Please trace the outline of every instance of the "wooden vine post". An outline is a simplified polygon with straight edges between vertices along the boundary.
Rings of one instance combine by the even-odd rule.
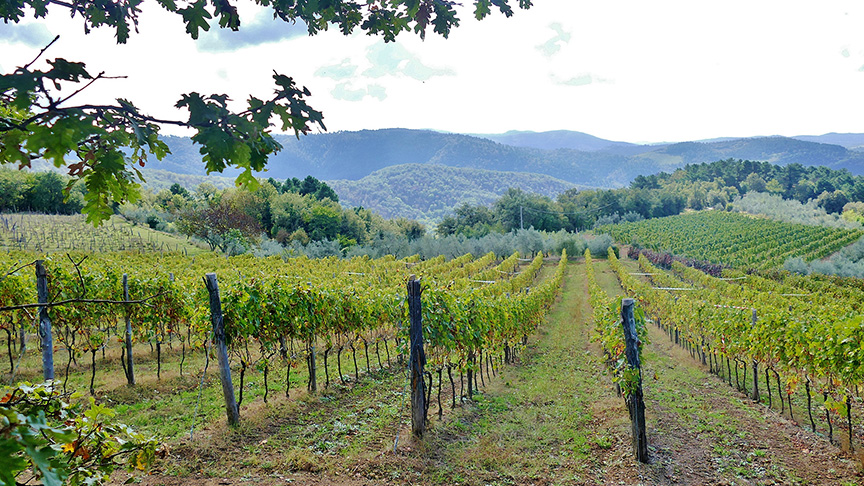
[[[753,385],[752,390],[751,399],[758,402],[760,399],[758,384],[758,364],[755,357],[752,362],[753,376]],[[757,322],[757,312],[755,308],[752,311],[752,320],[751,324],[754,329]]]
[[[410,325],[409,333],[410,341],[410,353],[409,358],[411,389],[412,419],[412,432],[415,437],[422,437],[425,430],[425,395],[424,368],[426,360],[423,344],[422,328],[421,295],[420,281],[412,274],[407,284]]]
[[[308,365],[309,375],[308,390],[313,393],[317,393],[317,371],[315,347],[315,340],[314,336],[308,340],[309,355],[308,356]]]
[[[131,320],[129,314],[129,309],[127,305],[125,315],[125,349],[127,363],[126,372],[127,381],[128,385],[135,385],[135,379],[133,363],[132,336]],[[129,301],[128,275],[124,273],[122,278],[123,290],[123,296],[125,301]]]
[[[639,346],[640,342],[637,334],[634,313],[634,299],[625,297],[622,301],[621,317],[625,340],[625,353],[629,367],[633,370],[637,382],[628,387],[628,393],[625,398],[631,418],[632,430],[632,443],[636,459],[644,463],[648,463],[648,453],[645,417],[645,407],[643,399]]]
[[[308,375],[309,373],[307,388],[310,393],[317,393],[317,370],[315,344],[316,343],[315,332],[315,325],[313,325],[307,343],[307,348],[308,352],[307,357]],[[355,367],[358,378],[359,376],[359,368]],[[311,304],[309,310],[311,315],[312,311]],[[313,283],[309,282],[309,286],[311,287]],[[312,316],[309,321],[313,321]],[[355,366],[356,364],[356,358],[355,360]]]
[[[37,293],[38,303],[43,305],[39,307],[39,332],[41,343],[43,370],[43,376],[44,380],[54,380],[53,345],[51,321],[48,315],[47,306],[49,297],[47,283],[47,272],[44,266],[44,260],[36,260]]]
[[[235,397],[226,343],[223,317],[216,273],[207,273],[204,279],[209,295],[211,318],[213,329],[213,341],[216,349],[221,381],[229,426],[239,424],[239,409]]]

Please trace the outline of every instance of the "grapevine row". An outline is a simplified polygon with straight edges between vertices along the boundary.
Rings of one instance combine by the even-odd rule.
[[[790,257],[801,257],[808,261],[827,256],[854,242],[864,234],[860,230],[838,229],[781,222],[734,213],[708,210],[667,217],[601,227],[597,230],[609,234],[618,241],[629,242],[657,251],[663,251],[700,260],[741,267],[772,268],[780,266]]]
[[[402,340],[406,313],[404,283],[409,273],[424,277],[424,316],[432,358],[440,364],[464,369],[478,366],[472,355],[511,349],[538,324],[560,286],[566,259],[564,255],[554,277],[534,286],[543,258],[540,254],[518,273],[519,255],[515,253],[494,267],[494,253],[475,260],[469,254],[446,263],[441,257],[420,263],[416,257],[402,260],[357,258],[350,260],[297,258],[286,262],[280,259],[227,258],[207,255],[189,258],[178,255],[106,255],[81,261],[79,257],[46,259],[53,301],[81,297],[123,301],[123,268],[129,269],[129,299],[149,298],[147,305],[96,306],[79,302],[51,309],[57,342],[67,349],[69,362],[81,353],[89,353],[95,368],[95,353],[106,348],[113,335],[121,336],[117,321],[131,319],[135,340],[155,343],[157,351],[164,342],[179,339],[185,356],[186,350],[203,346],[211,336],[207,293],[200,279],[204,273],[216,271],[219,277],[229,350],[241,364],[241,384],[246,368],[255,366],[266,374],[271,361],[276,355],[292,363],[313,358],[317,351],[327,367],[328,354],[335,353],[341,362],[342,350],[365,347],[368,367],[369,349],[383,343],[388,359],[392,340]],[[0,305],[6,306],[36,301],[31,267],[24,266],[0,281]],[[13,335],[32,333],[32,312],[18,310],[1,314],[0,328],[6,330],[11,364]],[[4,266],[14,268],[33,254],[8,254]],[[494,277],[495,283],[481,286],[471,281]]]
[[[730,361],[734,363],[736,376],[739,362],[746,371],[752,362],[765,373],[765,392],[771,393],[769,370],[773,372],[779,388],[789,399],[802,383],[806,389],[809,404],[812,388],[824,395],[823,406],[837,417],[846,418],[851,425],[851,408],[855,391],[864,377],[864,327],[857,312],[844,302],[825,298],[816,294],[796,292],[799,288],[753,275],[745,277],[732,272],[734,280],[720,280],[677,263],[673,264],[674,275],[662,271],[642,257],[638,264],[657,288],[644,288],[642,296],[649,304],[651,313],[673,331],[676,338],[714,370],[722,370],[731,381]],[[756,399],[758,389],[754,385],[753,394]],[[784,386],[780,388],[781,376]]]

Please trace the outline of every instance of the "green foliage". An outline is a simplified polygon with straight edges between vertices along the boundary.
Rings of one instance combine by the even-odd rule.
[[[35,385],[24,383],[5,388],[0,403],[0,465],[0,485],[14,486],[31,475],[46,486],[103,484],[118,467],[144,470],[155,460],[158,444],[156,439],[139,434],[125,425],[116,422],[114,412],[91,399],[89,408],[71,404],[55,390],[52,382]]]
[[[188,199],[190,195],[188,191],[178,183],[175,183],[170,186],[169,191],[174,195],[178,195]]]
[[[797,200],[804,204],[815,198],[815,204],[831,213],[839,213],[847,202],[864,200],[864,177],[852,176],[847,170],[833,170],[826,167],[806,167],[795,163],[784,166],[763,162],[729,159],[708,163],[692,164],[671,172],[637,176],[628,188],[609,190],[586,191],[570,190],[560,195],[557,201],[567,214],[567,229],[589,228],[595,225],[612,224],[625,220],[634,221],[632,215],[638,215],[645,219],[675,215],[687,208],[697,210],[709,208],[722,209],[737,203],[739,196],[747,194],[744,199],[757,197],[756,193],[767,192],[787,200]]]
[[[861,229],[862,225],[850,216],[855,213],[839,215],[827,213],[824,208],[820,207],[817,201],[812,199],[804,204],[796,200],[786,200],[779,196],[766,193],[749,192],[739,199],[735,199],[731,205],[731,210],[763,216],[780,221],[809,225],[853,229]]]
[[[495,214],[492,209],[484,206],[472,206],[467,203],[464,203],[455,210],[455,216],[448,216],[441,220],[437,227],[437,233],[442,236],[456,234],[460,234],[469,237],[477,237],[484,236],[494,230],[500,232],[502,228],[498,222]]]
[[[626,349],[621,315],[622,303],[622,297],[609,297],[596,281],[594,270],[591,249],[586,249],[584,253],[590,304],[593,310],[593,323],[596,334],[594,340],[600,343],[603,349],[607,365],[613,373],[613,381],[619,385],[623,394],[627,395],[633,391],[639,383],[640,377],[640,371],[630,367],[627,363],[625,353]],[[634,310],[634,316],[637,334],[641,344],[646,343],[648,338],[644,310],[637,304]],[[607,254],[611,265],[618,275],[626,273],[610,247]],[[640,345],[638,351],[642,364],[642,346]]]
[[[436,230],[440,236],[458,234],[470,237],[483,236],[493,231],[502,232],[531,228],[541,231],[554,232],[563,229],[565,220],[561,207],[548,197],[533,193],[527,193],[517,188],[509,188],[494,204],[492,208],[481,206],[472,207],[466,203],[456,209],[456,214],[443,219]]]
[[[0,167],[0,211],[7,212],[25,211],[55,214],[71,214],[80,213],[83,206],[86,189],[80,184],[69,187],[71,179],[54,172],[40,172],[20,171],[5,167]]]
[[[427,233],[425,226],[415,221],[403,219],[387,220],[363,208],[346,209],[325,194],[332,190],[324,183],[308,176],[304,181],[288,179],[284,184],[277,181],[263,181],[255,191],[230,189],[221,191],[211,188],[184,196],[165,189],[156,194],[145,192],[141,208],[126,206],[123,211],[127,218],[162,229],[176,228],[181,233],[206,242],[210,248],[233,254],[242,253],[261,245],[267,246],[255,250],[262,254],[278,254],[287,247],[305,246],[313,242],[339,242],[339,250],[380,239],[391,237],[407,241],[418,239]]]
[[[143,114],[130,100],[118,98],[113,105],[74,105],[70,99],[106,76],[91,76],[84,63],[57,58],[47,60],[48,70],[32,69],[44,49],[36,59],[8,74],[0,75],[0,162],[26,167],[36,158],[50,160],[57,168],[66,168],[74,181],[81,180],[87,188],[83,209],[92,223],[98,224],[110,217],[112,204],[138,200],[139,182],[144,179],[135,166],[145,167],[149,153],[161,160],[168,152],[168,146],[157,137],[162,125],[171,124],[194,129],[192,139],[199,147],[207,172],[221,172],[227,168],[240,169],[237,185],[258,186],[252,173],[263,170],[269,157],[282,148],[269,131],[274,127],[299,135],[308,133],[316,126],[326,130],[321,113],[307,104],[309,90],[296,84],[292,78],[274,72],[275,95],[266,101],[250,96],[245,110],[238,112],[229,111],[227,94],[184,93],[175,106],[189,111],[188,120],[162,120]],[[453,1],[394,0],[369,7],[368,2],[276,2],[256,0],[257,4],[271,9],[274,17],[290,23],[303,22],[311,35],[335,25],[346,36],[358,29],[370,35],[381,35],[388,43],[403,31],[413,31],[424,37],[427,25],[444,37],[459,23]],[[117,43],[125,43],[133,29],[137,29],[141,0],[117,4],[95,0],[85,0],[81,2],[55,4],[83,20],[85,31],[103,26],[114,29]],[[181,17],[187,33],[194,39],[217,19],[220,28],[240,29],[240,20],[236,6],[226,0],[209,3],[201,0],[180,7],[172,0],[159,0],[160,7]],[[29,10],[37,19],[48,15],[47,2],[43,0],[0,0],[0,21],[18,23]],[[513,15],[507,0],[493,0],[506,16]],[[484,17],[486,0],[476,0],[479,18]],[[531,2],[520,0],[520,7],[528,8]],[[63,87],[72,95],[61,95]],[[128,159],[125,149],[132,149]]]
[[[426,260],[442,255],[448,258],[456,258],[467,253],[482,255],[490,253],[503,257],[517,251],[526,255],[539,252],[560,254],[564,251],[571,255],[571,249],[577,249],[581,254],[588,245],[582,236],[564,231],[549,233],[528,229],[503,234],[494,232],[478,238],[467,238],[461,235],[440,236],[434,237],[428,235],[414,240],[409,240],[391,235],[376,239],[365,244],[349,249],[346,256],[367,256],[379,258],[388,255],[404,256],[419,255]]]
[[[207,242],[212,250],[217,248],[224,252],[241,253],[248,249],[250,240],[256,239],[262,229],[259,222],[247,211],[248,207],[243,204],[242,198],[231,194],[226,194],[219,198],[208,202],[200,207],[186,211],[178,222],[178,228],[182,234],[195,237]]]
[[[289,192],[304,195],[313,195],[317,200],[329,199],[335,202],[339,202],[339,199],[334,190],[324,182],[310,175],[301,181],[295,178],[286,179],[283,184],[273,178],[269,178],[268,182],[281,193]]]
[[[795,257],[788,259],[784,262],[783,269],[787,271],[804,275],[812,274],[833,275],[844,277],[860,278],[864,278],[864,238],[859,240],[837,252],[826,259],[818,259],[806,262],[801,258]]]
[[[517,228],[522,229],[532,227],[537,230],[554,232],[562,229],[564,221],[557,207],[550,198],[534,194],[526,193],[519,189],[511,188],[495,202],[494,207],[498,215],[499,222],[505,231],[510,231]]]
[[[850,201],[847,195],[842,191],[837,190],[835,191],[825,191],[820,194],[817,199],[818,205],[823,208],[829,213],[836,213],[838,214],[842,212],[844,206]]]
[[[788,223],[747,216],[741,214],[710,210],[638,222],[599,227],[598,231],[607,233],[619,242],[632,242],[638,246],[715,263],[751,268],[775,268],[781,266],[787,258],[799,256],[808,261],[825,257],[856,241],[864,232],[859,230],[839,229]]]
[[[672,262],[672,274],[654,266],[644,256],[640,256],[639,265],[640,271],[650,275],[652,284],[643,282],[636,291],[648,310],[666,325],[677,330],[681,339],[698,349],[710,350],[716,356],[747,362],[758,362],[761,369],[771,369],[784,378],[786,392],[791,395],[803,380],[822,382],[823,391],[832,397],[828,406],[836,406],[836,396],[851,395],[864,376],[864,354],[861,347],[863,328],[860,316],[861,288],[851,279],[801,277],[783,272],[769,272],[770,278],[738,271],[726,271],[722,280],[676,262]],[[693,290],[686,292],[671,292],[663,288],[679,288],[685,285]]]

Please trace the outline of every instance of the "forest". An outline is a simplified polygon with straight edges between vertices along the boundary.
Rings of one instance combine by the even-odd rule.
[[[736,200],[748,193],[764,193],[803,203],[810,201],[829,214],[850,213],[845,216],[853,220],[862,213],[860,202],[864,201],[864,177],[853,175],[846,170],[835,170],[824,167],[808,167],[798,164],[781,166],[765,162],[729,159],[709,163],[693,164],[674,171],[636,177],[627,188],[586,190],[572,189],[561,193],[554,199],[511,189],[490,207],[463,205],[457,208],[454,215],[442,219],[437,228],[438,234],[485,234],[491,231],[508,231],[520,225],[518,208],[522,207],[522,226],[549,231],[583,231],[599,225],[636,221],[679,214],[686,209],[699,210],[708,208],[732,209]]]

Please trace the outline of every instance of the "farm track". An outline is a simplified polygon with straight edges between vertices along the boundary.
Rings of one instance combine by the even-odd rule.
[[[171,457],[161,471],[141,479],[143,485],[206,486],[237,484],[331,484],[344,486],[389,484],[542,485],[671,484],[740,485],[803,484],[848,485],[863,484],[860,461],[725,385],[654,327],[649,328],[650,343],[645,346],[645,391],[651,463],[643,466],[632,459],[627,411],[606,374],[598,346],[590,341],[591,325],[583,263],[569,268],[562,295],[515,365],[506,366],[482,388],[474,403],[451,410],[446,404],[443,420],[438,421],[435,404],[428,410],[433,423],[423,440],[408,439],[407,413],[399,397],[405,382],[399,374],[386,372],[362,379],[355,387],[321,395],[326,399],[305,396],[252,406],[245,411],[244,426],[233,432],[219,423],[202,432],[193,444],[185,440],[173,445]],[[612,296],[622,292],[605,261],[595,261],[597,281]],[[395,454],[392,449],[397,432],[401,438]]]
[[[710,373],[684,350],[674,345],[662,331],[649,324],[649,341],[643,351],[645,365],[643,372],[651,463],[645,469],[645,484],[754,485],[848,485],[864,484],[861,474],[861,461],[833,446],[823,437],[816,436],[761,404],[755,403]],[[605,262],[596,262],[598,281],[610,295],[621,295],[621,290],[612,271]],[[636,272],[636,265],[625,261]]]
[[[645,351],[645,393],[651,457],[652,484],[781,485],[847,485],[861,484],[860,463],[830,444],[824,437],[818,437],[763,405],[755,403],[708,372],[707,368],[697,364],[686,351],[674,345],[663,332],[649,325],[650,344]]]

